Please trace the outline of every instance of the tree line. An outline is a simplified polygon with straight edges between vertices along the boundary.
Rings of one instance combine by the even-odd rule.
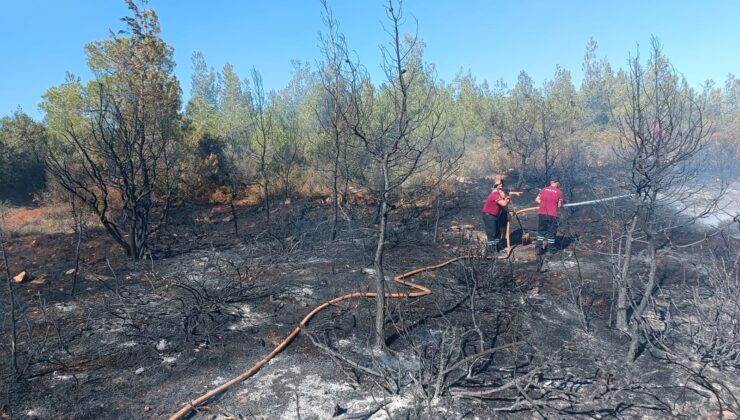
[[[407,151],[423,152],[415,163],[388,161],[389,165],[419,174],[401,182],[434,182],[433,162],[458,161],[457,174],[474,177],[508,169],[518,169],[518,183],[546,179],[575,163],[600,166],[613,160],[613,149],[619,138],[618,122],[629,102],[628,87],[629,69],[614,70],[608,61],[598,57],[598,45],[593,39],[588,42],[583,61],[583,82],[576,88],[569,71],[556,65],[552,78],[539,85],[522,69],[515,84],[478,82],[472,74],[459,73],[450,83],[436,79],[432,64],[424,62],[424,42],[396,24],[397,32],[383,51],[385,80],[372,81],[359,59],[351,53],[327,5],[323,15],[324,31],[317,42],[323,58],[315,64],[293,61],[292,79],[284,89],[265,91],[259,70],[255,68],[244,78],[228,63],[220,71],[208,66],[203,52],[192,56],[192,90],[184,108],[179,82],[174,75],[173,48],[160,37],[157,13],[128,0],[131,15],[123,19],[124,29],[106,39],[84,46],[94,78],[86,83],[69,73],[64,83],[48,89],[40,106],[45,118],[38,123],[20,110],[0,120],[0,168],[2,193],[39,191],[51,180],[89,205],[109,233],[119,241],[129,256],[142,257],[149,233],[149,214],[153,206],[169,208],[174,201],[213,200],[232,204],[246,194],[258,192],[267,210],[273,199],[304,195],[330,195],[336,221],[340,207],[360,187],[379,197],[383,195],[381,185],[384,142],[393,136],[409,141],[406,129],[432,137],[428,145],[408,145]],[[724,150],[711,163],[733,163],[740,153],[738,142],[740,82],[731,73],[721,88],[713,80],[704,83],[700,92],[686,87],[703,104],[706,119],[714,129],[711,151]],[[675,83],[687,83],[663,56],[664,63]],[[419,125],[409,121],[390,123],[393,118],[419,119]],[[166,211],[157,213],[166,220]]]

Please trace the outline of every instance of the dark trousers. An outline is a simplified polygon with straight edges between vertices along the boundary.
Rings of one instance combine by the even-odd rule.
[[[538,214],[538,228],[536,242],[536,246],[539,253],[543,252],[547,247],[553,250],[555,242],[555,237],[557,225],[557,218],[553,216]]]
[[[488,213],[483,213],[482,215],[484,223],[487,239],[487,245],[489,249],[496,249],[499,244],[500,238],[500,229],[499,220],[498,216],[492,215]]]

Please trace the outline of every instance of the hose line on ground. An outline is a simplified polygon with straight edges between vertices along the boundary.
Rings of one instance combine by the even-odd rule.
[[[169,418],[169,420],[179,420],[207,401],[225,391],[232,386],[250,377],[287,346],[300,332],[316,314],[327,307],[346,300],[356,298],[377,298],[377,292],[353,292],[335,298],[318,305],[308,313],[283,341],[278,344],[273,350],[250,368],[241,374],[215,388],[188,402]],[[415,298],[429,295],[433,292],[427,287],[405,280],[423,272],[439,269],[454,263],[467,259],[480,258],[476,256],[459,256],[435,265],[418,268],[394,277],[393,281],[416,290],[411,292],[384,293],[384,297],[393,299],[406,298]],[[497,259],[507,259],[510,255],[510,249],[507,249],[507,253]]]
[[[170,416],[168,420],[179,420],[207,401],[225,391],[235,384],[245,380],[253,375],[292,342],[292,341],[316,314],[327,307],[346,300],[356,298],[377,298],[377,292],[353,292],[335,298],[318,305],[308,313],[283,341],[278,344],[274,349],[246,371],[230,380],[192,400],[183,405],[177,412]],[[394,277],[393,281],[416,290],[412,292],[405,292],[385,293],[384,297],[393,299],[406,298],[415,298],[429,295],[433,292],[427,287],[405,280],[423,272],[439,269],[462,260],[480,258],[476,256],[459,256],[435,265],[418,268]],[[602,199],[568,204],[563,207],[572,207],[602,202],[627,197],[629,195],[624,195]],[[507,221],[506,233],[507,247],[505,255],[495,258],[498,259],[508,259],[511,255],[510,230],[510,223]],[[510,212],[515,216],[538,209],[540,207],[531,207]]]

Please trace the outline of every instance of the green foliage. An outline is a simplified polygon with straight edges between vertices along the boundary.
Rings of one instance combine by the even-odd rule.
[[[545,81],[542,88],[542,98],[539,104],[539,120],[537,125],[539,133],[540,151],[541,157],[536,158],[541,163],[537,165],[540,184],[545,184],[555,175],[560,178],[571,171],[575,162],[570,158],[575,154],[580,154],[576,150],[580,145],[575,142],[578,118],[578,109],[576,105],[577,94],[568,71],[556,66],[555,74],[552,81]]]
[[[3,117],[0,121],[0,199],[11,199],[28,200],[32,194],[41,190],[45,185],[45,174],[43,166],[39,159],[42,154],[46,137],[46,130],[43,125],[35,121],[19,108],[10,116]]]
[[[489,168],[493,158],[489,153],[481,153],[490,143],[492,133],[490,124],[493,102],[484,85],[479,85],[471,73],[464,74],[459,73],[451,83],[438,89],[443,120],[446,121],[446,129],[440,140],[439,151],[449,157],[455,156],[460,151],[464,149],[470,152],[465,160],[464,173],[483,173]]]
[[[45,114],[44,142],[51,156],[80,165],[83,149],[99,164],[105,155],[94,146],[94,115],[112,117],[119,109],[122,120],[139,121],[151,138],[176,138],[179,163],[172,168],[187,185],[188,198],[208,198],[217,188],[238,191],[256,183],[273,185],[275,194],[291,195],[304,176],[322,180],[313,191],[334,189],[338,197],[348,191],[350,184],[378,187],[379,175],[372,156],[381,156],[404,130],[403,141],[411,145],[434,132],[434,159],[453,159],[464,149],[460,173],[477,178],[518,168],[521,181],[539,182],[553,172],[563,172],[569,161],[598,166],[614,160],[613,151],[619,139],[618,124],[630,104],[629,73],[615,68],[599,54],[597,41],[590,39],[584,51],[582,85],[574,87],[569,70],[556,67],[551,79],[536,83],[524,69],[513,86],[476,80],[473,74],[461,71],[447,84],[434,79],[434,65],[424,62],[424,41],[402,32],[383,48],[385,79],[372,81],[348,48],[326,4],[323,18],[328,30],[319,39],[324,60],[315,67],[294,61],[292,79],[284,88],[266,92],[256,70],[244,78],[229,63],[219,70],[209,67],[202,52],[192,55],[192,90],[181,121],[179,84],[173,74],[172,48],[159,37],[159,24],[153,11],[127,0],[132,15],[124,19],[126,30],[110,38],[90,43],[85,48],[94,80],[85,83],[72,75],[46,92],[41,106]],[[698,98],[706,104],[706,116],[715,132],[709,149],[725,159],[712,159],[712,164],[731,166],[740,159],[737,137],[740,131],[739,82],[731,74],[722,86],[708,80]],[[2,152],[0,166],[7,168],[8,160],[20,161],[13,152]],[[369,142],[365,144],[351,130],[347,122],[352,120]],[[399,160],[392,170],[401,175],[410,168]],[[0,171],[6,184],[20,171]],[[432,165],[424,164],[416,177],[423,179]],[[401,128],[398,117],[401,113],[411,126]],[[405,88],[402,105],[398,91]],[[0,144],[0,152],[8,149],[8,144]],[[397,46],[403,55],[394,56]]]
[[[517,188],[521,187],[525,179],[525,174],[531,161],[534,160],[534,155],[541,146],[540,135],[538,124],[540,120],[539,110],[542,100],[541,92],[535,88],[533,80],[525,71],[521,71],[516,84],[507,97],[502,101],[501,106],[492,117],[492,123],[494,128],[496,144],[507,152],[509,159],[516,163],[519,174]]]
[[[583,75],[583,79],[579,94],[582,123],[585,126],[592,126],[596,128],[602,128],[608,124],[610,120],[609,97],[610,88],[613,83],[613,76],[611,67],[606,59],[599,59],[596,55],[598,44],[592,37],[587,44],[582,67]]]
[[[64,153],[71,150],[71,146],[62,140],[68,133],[84,129],[86,121],[82,111],[87,105],[87,91],[76,77],[68,72],[63,84],[48,89],[43,96],[44,101],[39,106],[45,114],[44,122],[50,135],[49,142],[49,149],[51,153]]]
[[[163,201],[167,209],[178,180],[177,163],[181,149],[179,142],[179,128],[180,86],[173,74],[172,48],[159,37],[159,26],[156,14],[150,9],[140,9],[133,1],[128,0],[131,16],[124,18],[126,29],[110,39],[90,43],[86,47],[89,66],[96,78],[84,86],[71,75],[61,86],[52,88],[45,94],[42,108],[45,112],[50,138],[46,161],[47,167],[61,187],[78,198],[96,213],[106,230],[132,258],[143,258],[149,250],[149,215],[152,207]]]
[[[221,161],[222,175],[228,184],[234,188],[244,180],[246,170],[243,162],[247,154],[250,123],[249,87],[248,82],[242,82],[232,66],[227,63],[219,75],[219,95],[217,99],[217,107],[214,119],[215,123],[213,133],[223,144],[223,155],[225,159]]]
[[[187,105],[186,114],[189,117],[195,137],[211,134],[215,131],[215,116],[219,103],[220,87],[217,82],[218,75],[213,68],[208,68],[204,57],[201,52],[194,52],[192,58],[192,67],[193,71],[191,85],[191,96]]]
[[[273,151],[271,155],[270,172],[278,178],[282,188],[283,195],[289,197],[293,190],[293,184],[297,181],[295,177],[300,167],[306,165],[306,151],[307,145],[316,144],[319,129],[315,112],[314,98],[310,94],[318,91],[314,88],[317,83],[313,76],[309,65],[294,59],[292,77],[288,87],[272,95],[272,106],[275,110],[276,119],[278,127],[272,145]]]
[[[706,107],[706,117],[713,128],[713,135],[705,152],[705,161],[709,169],[729,177],[736,177],[740,176],[740,125],[740,80],[736,79],[734,75],[729,73],[722,89],[712,81],[708,81],[704,84],[703,91],[700,96],[700,100]]]

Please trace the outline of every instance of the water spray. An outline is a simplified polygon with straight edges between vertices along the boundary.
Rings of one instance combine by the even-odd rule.
[[[574,207],[586,205],[595,204],[603,202],[611,201],[623,198],[631,197],[631,194],[625,194],[627,195],[622,195],[611,197],[601,199],[572,203],[564,204],[563,207]]]

